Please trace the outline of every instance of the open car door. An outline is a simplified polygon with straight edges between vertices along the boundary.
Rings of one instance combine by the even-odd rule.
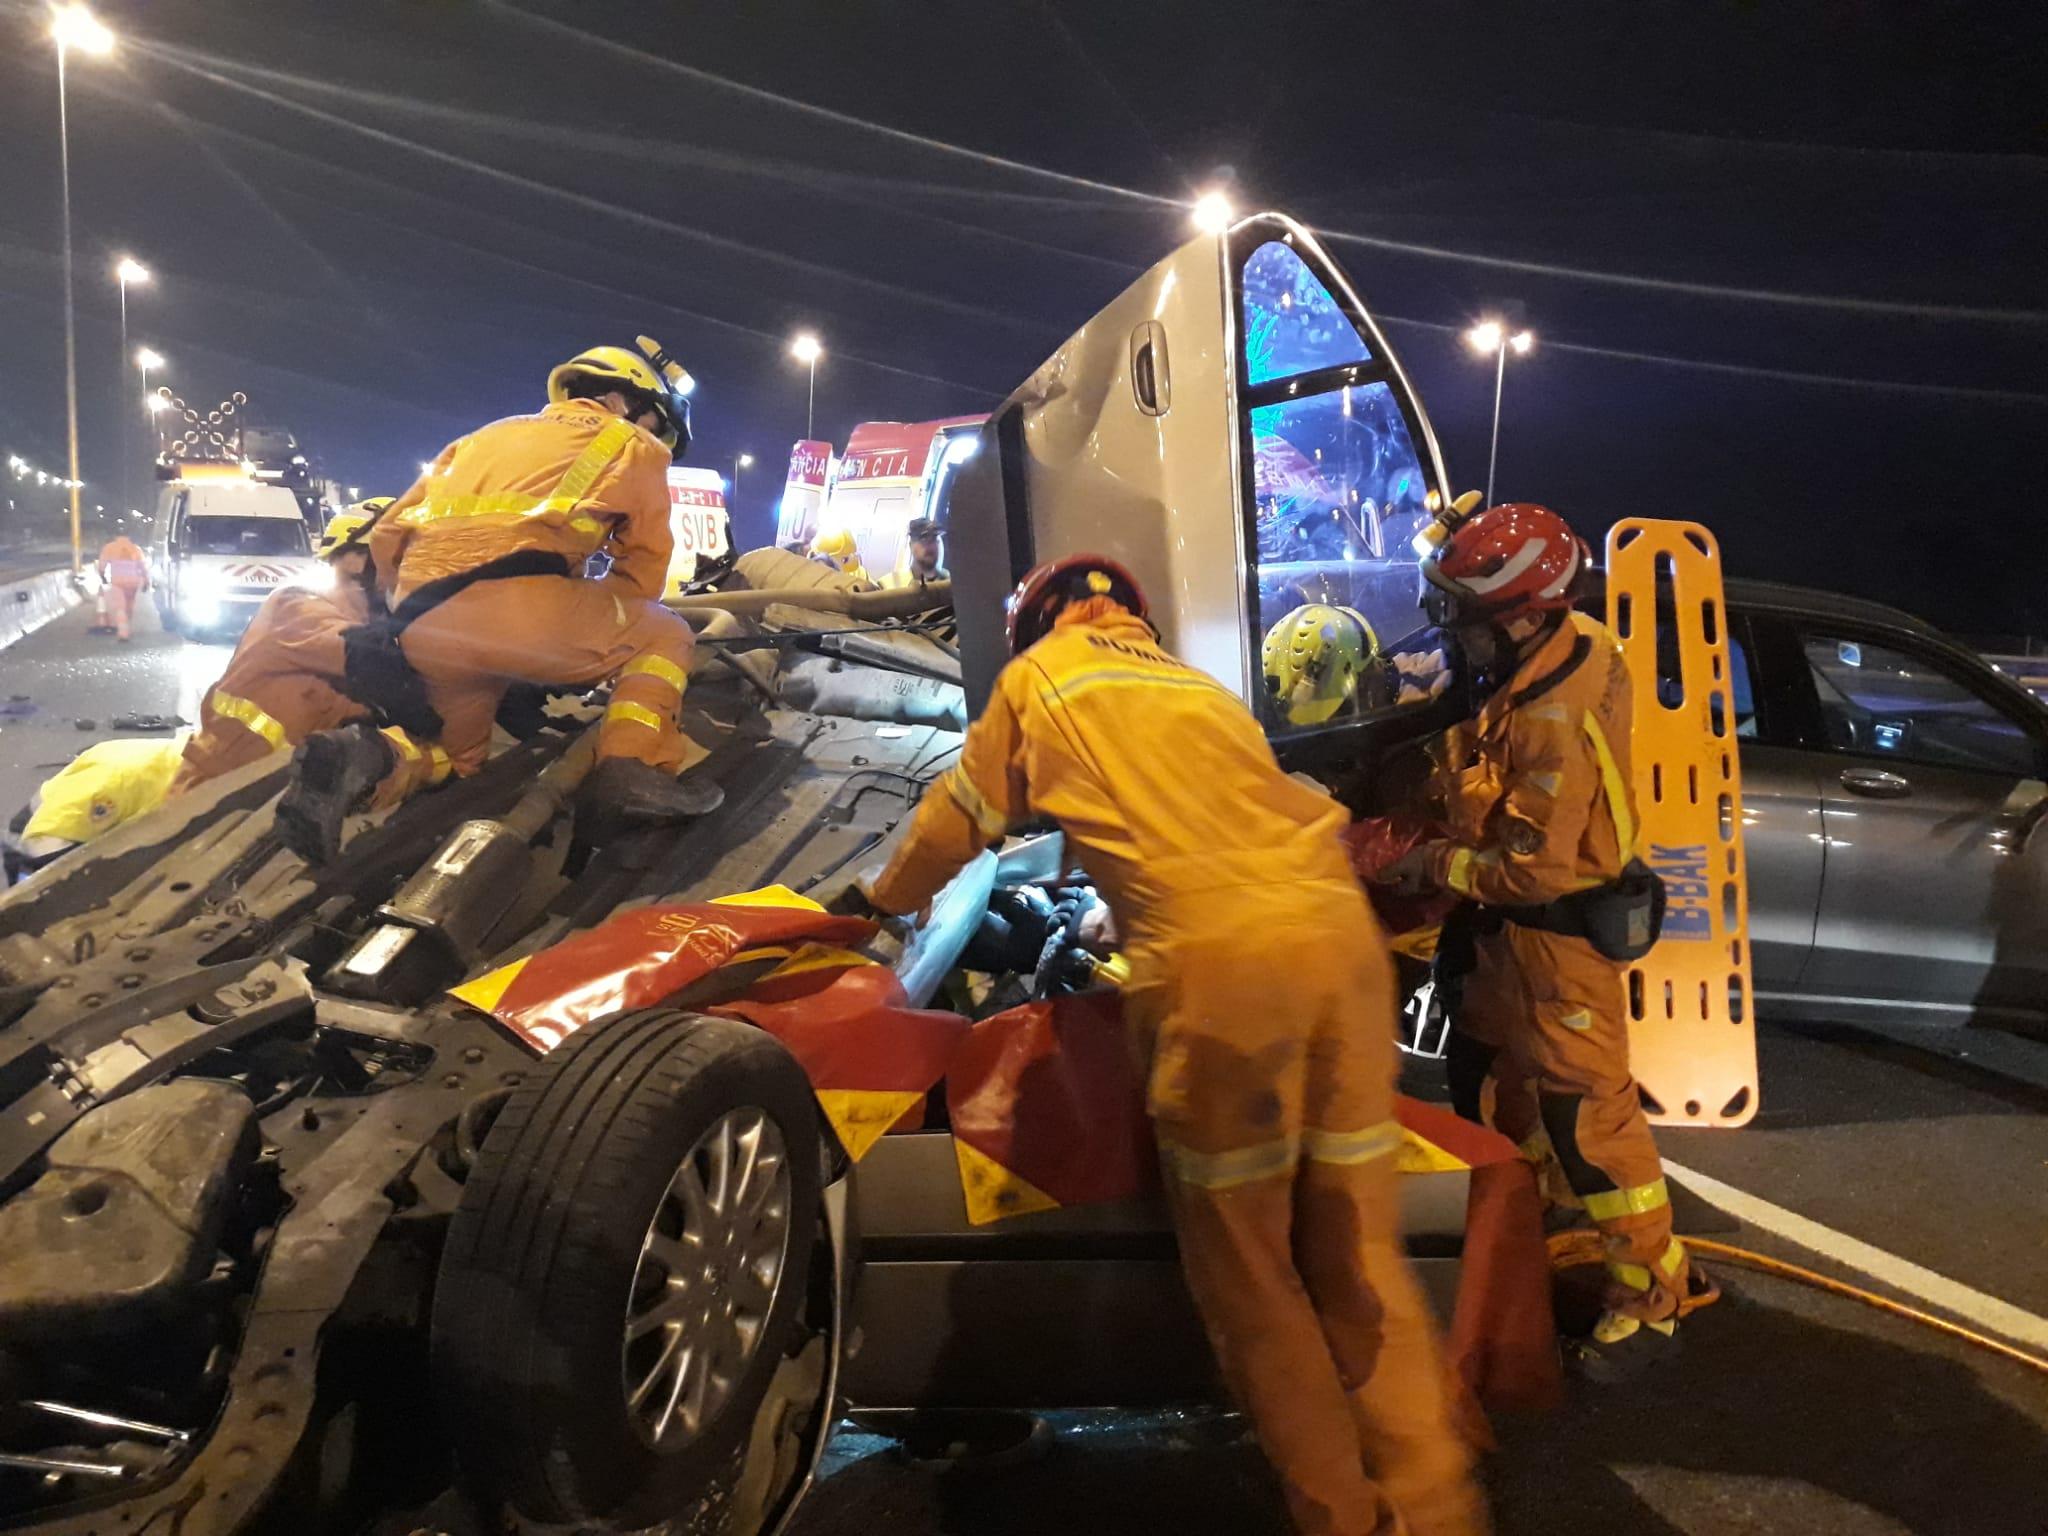
[[[949,544],[970,708],[979,708],[1003,659],[1002,600],[1027,569],[1047,558],[1088,549],[1121,559],[1145,587],[1166,647],[1218,678],[1260,712],[1276,742],[1335,733],[1394,701],[1405,677],[1421,678],[1415,697],[1434,696],[1426,670],[1394,660],[1440,650],[1418,632],[1416,555],[1410,541],[1438,506],[1446,479],[1433,431],[1397,359],[1344,273],[1304,227],[1278,214],[1261,214],[1184,244],[1098,313],[1009,397],[984,430],[995,446],[963,466],[948,495]],[[1321,721],[1290,720],[1267,699],[1260,654],[1263,638],[1291,612],[1310,602],[1350,609],[1372,630],[1382,675]]]

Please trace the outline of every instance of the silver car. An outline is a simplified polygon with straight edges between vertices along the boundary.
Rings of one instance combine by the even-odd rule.
[[[1881,605],[1789,586],[1731,580],[1726,592],[1741,762],[1754,984],[1760,1014],[1791,1018],[1982,1022],[2039,1029],[2048,1022],[2048,837],[2037,831],[2048,802],[2048,707],[1974,653],[1904,612]]]

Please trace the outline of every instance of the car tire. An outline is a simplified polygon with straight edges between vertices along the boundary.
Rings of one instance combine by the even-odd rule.
[[[774,1038],[745,1024],[660,1008],[616,1016],[580,1030],[511,1096],[486,1137],[448,1233],[434,1302],[432,1353],[437,1395],[464,1473],[484,1496],[537,1523],[605,1522],[628,1530],[679,1514],[732,1474],[774,1375],[799,1331],[819,1214],[822,1164],[817,1108],[805,1073]],[[759,1202],[761,1215],[725,1219],[714,1212],[721,1186],[739,1209]],[[692,1364],[656,1378],[664,1349]],[[706,1253],[728,1256],[720,1275],[696,1264]],[[762,1283],[766,1252],[780,1244],[772,1281]],[[687,1316],[629,1338],[679,1309]],[[672,1270],[662,1254],[689,1258],[688,1269]]]

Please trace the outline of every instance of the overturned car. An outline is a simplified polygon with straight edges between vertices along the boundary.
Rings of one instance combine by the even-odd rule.
[[[569,811],[595,746],[575,700],[530,711],[479,775],[352,826],[339,862],[311,869],[282,846],[271,823],[285,759],[255,765],[111,834],[0,899],[0,1527],[52,1532],[551,1528],[762,1532],[788,1517],[841,1408],[1167,1402],[1211,1391],[1209,1357],[1180,1281],[1164,1207],[1140,1188],[1068,1192],[954,1133],[960,1097],[913,1075],[839,1091],[760,1011],[808,967],[864,968],[889,979],[876,1006],[927,1041],[1097,985],[1102,967],[1077,940],[1093,899],[1052,835],[1015,840],[965,872],[916,931],[883,934],[820,911],[877,857],[957,752],[965,720],[1000,666],[1003,595],[1030,564],[1081,547],[1115,553],[1153,591],[1164,642],[1260,708],[1280,754],[1369,809],[1406,746],[1458,712],[1460,685],[1415,615],[1412,533],[1446,491],[1433,435],[1391,352],[1344,276],[1299,225],[1265,214],[1185,245],[1082,328],[993,415],[945,492],[952,585],[876,594],[778,550],[744,555],[720,590],[672,599],[703,631],[684,719],[726,801],[697,822],[586,847]],[[1304,603],[1341,604],[1369,620],[1386,680],[1302,721],[1266,691],[1261,639]],[[1473,1159],[1438,1150],[1406,1184],[1410,1248],[1441,1297],[1455,1285]],[[571,972],[636,912],[690,950],[711,927],[731,938],[647,982],[644,940]],[[514,1007],[552,967],[554,990]]]

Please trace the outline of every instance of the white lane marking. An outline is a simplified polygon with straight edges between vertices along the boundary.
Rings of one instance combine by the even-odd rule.
[[[2006,1337],[2039,1348],[2048,1348],[2048,1320],[1772,1203],[1665,1159],[1666,1174],[1747,1224],[1763,1229],[1882,1281],[1896,1289]]]

